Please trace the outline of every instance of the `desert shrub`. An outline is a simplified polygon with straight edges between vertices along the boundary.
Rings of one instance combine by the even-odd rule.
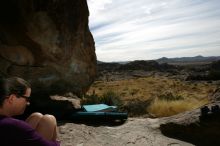
[[[96,95],[98,94],[87,95],[86,94],[83,100],[82,99],[82,104],[102,104],[100,103],[106,104],[110,106],[114,105],[117,106],[121,106],[122,104],[122,102],[119,96],[119,95],[112,91],[108,91],[102,94],[104,95],[101,96]]]
[[[193,83],[193,86],[197,87],[199,85],[197,83]]]
[[[166,93],[159,95],[158,94],[158,99],[162,100],[173,101],[178,100],[182,100],[185,98],[180,95],[175,95],[171,92],[166,92]]]
[[[91,94],[93,95],[85,95],[83,99],[82,98],[81,102],[82,105],[87,104],[99,104],[100,103],[99,98],[99,96],[95,94]]]
[[[138,93],[139,91],[139,89],[133,89],[129,92],[132,96]]]
[[[147,114],[147,108],[150,104],[151,100],[145,100],[145,101],[138,99],[133,99],[135,100],[131,100],[129,101],[121,107],[121,111],[128,112],[129,116],[140,116],[146,114]]]
[[[103,94],[100,98],[99,96],[99,100],[100,102],[111,106],[112,105],[121,106],[122,104],[122,102],[118,94],[112,91],[108,91],[104,93]]]
[[[120,96],[124,96],[128,93],[126,92],[122,92],[121,91]]]

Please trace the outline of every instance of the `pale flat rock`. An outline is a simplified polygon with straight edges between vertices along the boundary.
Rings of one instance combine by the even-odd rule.
[[[66,123],[59,126],[59,137],[61,141],[62,146],[135,146],[172,146],[192,146],[192,144],[181,141],[175,139],[169,138],[161,134],[160,130],[158,128],[152,127],[153,123],[158,123],[158,121],[154,120],[138,118],[129,118],[125,124],[118,126],[89,126],[84,124]]]

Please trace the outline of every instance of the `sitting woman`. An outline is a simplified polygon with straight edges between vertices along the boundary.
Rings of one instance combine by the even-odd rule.
[[[14,116],[23,114],[24,110],[25,110],[26,106],[30,104],[29,100],[31,92],[31,88],[29,83],[22,79],[17,77],[11,77],[13,78],[0,79],[0,134],[1,140],[0,145],[3,146],[56,146],[60,146],[60,144],[57,140],[57,125],[55,117],[51,115],[43,115],[40,113],[34,113],[29,116],[26,121],[22,121],[11,117]]]

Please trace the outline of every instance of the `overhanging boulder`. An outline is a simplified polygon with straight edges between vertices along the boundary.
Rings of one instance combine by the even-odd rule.
[[[0,76],[6,77],[11,76],[19,76],[31,82],[33,91],[33,95],[36,93],[56,94],[68,92],[72,92],[80,95],[84,93],[92,83],[96,75],[96,59],[94,41],[88,26],[88,19],[89,13],[86,0],[1,0],[0,3],[0,66]]]

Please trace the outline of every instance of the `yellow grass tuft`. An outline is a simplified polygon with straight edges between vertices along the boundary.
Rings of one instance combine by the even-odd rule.
[[[179,100],[171,101],[165,100],[155,99],[151,105],[149,106],[148,111],[150,114],[156,117],[164,117],[174,115],[183,112],[191,110],[202,106],[208,103],[208,98],[201,100],[192,99],[184,100]]]

